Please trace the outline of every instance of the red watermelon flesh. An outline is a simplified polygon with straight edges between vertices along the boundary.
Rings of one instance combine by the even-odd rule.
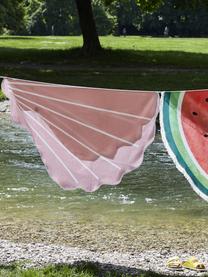
[[[202,169],[208,174],[208,92],[202,91],[198,91],[190,92],[192,91],[187,91],[184,96],[183,101],[181,107],[181,118],[183,131],[187,142],[192,154],[199,164]]]

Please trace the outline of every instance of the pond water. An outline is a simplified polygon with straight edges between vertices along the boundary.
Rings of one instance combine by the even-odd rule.
[[[26,131],[11,123],[8,115],[0,114],[0,231],[0,238],[27,241],[41,241],[74,244],[79,246],[101,248],[105,249],[105,247],[116,249],[115,244],[123,245],[123,249],[130,251],[137,247],[144,248],[173,246],[180,248],[185,244],[190,248],[203,248],[208,246],[207,236],[208,232],[208,204],[195,194],[186,180],[176,169],[172,161],[169,157],[158,133],[154,142],[146,151],[144,162],[139,169],[125,176],[121,184],[115,187],[103,186],[95,193],[86,193],[80,190],[72,191],[65,191],[58,187],[48,176],[30,137]]]

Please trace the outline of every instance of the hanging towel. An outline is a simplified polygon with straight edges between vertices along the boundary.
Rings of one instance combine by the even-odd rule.
[[[120,183],[123,175],[139,167],[142,162],[145,149],[153,142],[155,134],[155,123],[159,107],[159,95],[154,92],[134,91],[92,88],[60,85],[22,80],[10,78],[4,78],[2,88],[4,92],[10,100],[11,106],[11,114],[13,121],[26,128],[31,134],[48,172],[52,179],[65,189],[73,189],[80,188],[86,191],[94,191],[104,184],[113,185]]]
[[[161,132],[164,143],[169,153],[177,167],[185,176],[195,191],[204,199],[208,201],[208,90],[190,91],[167,92],[163,93],[160,114]]]

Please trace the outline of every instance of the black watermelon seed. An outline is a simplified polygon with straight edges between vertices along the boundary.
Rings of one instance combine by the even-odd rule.
[[[207,139],[208,135],[208,134],[204,134],[204,138],[205,136]]]
[[[206,98],[205,101],[208,102],[208,98]]]
[[[197,116],[199,114],[196,112],[191,113],[195,116]]]

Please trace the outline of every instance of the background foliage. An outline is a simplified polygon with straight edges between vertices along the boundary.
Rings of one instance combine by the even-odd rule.
[[[165,27],[168,26],[170,36],[208,36],[208,11],[206,1],[201,1],[197,0],[191,1],[193,5],[181,5],[181,2],[185,3],[185,1],[171,0],[153,0],[149,1],[143,0],[119,0],[115,1],[109,0],[92,0],[93,7],[98,33],[100,35],[107,35],[112,34],[117,35],[121,35],[125,26],[128,35],[134,35],[141,34],[159,36],[163,35]],[[79,21],[76,9],[75,0],[1,0],[0,7],[0,34],[30,35],[80,35]],[[180,1],[180,7],[178,4]]]

